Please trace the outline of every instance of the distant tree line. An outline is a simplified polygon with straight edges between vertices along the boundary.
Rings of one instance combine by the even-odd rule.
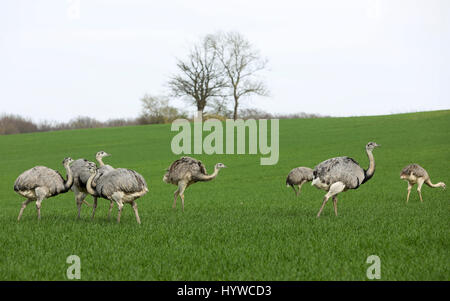
[[[82,116],[72,119],[67,122],[53,122],[45,121],[37,123],[29,119],[16,115],[6,114],[0,115],[0,135],[40,132],[77,129],[117,127],[140,125],[169,123],[176,119],[181,118],[187,119],[193,121],[193,116],[189,116],[185,113],[176,116],[172,114],[170,115],[162,115],[160,111],[156,114],[142,115],[136,118],[123,119],[112,119],[103,122],[87,116]],[[280,119],[307,118],[318,118],[329,117],[320,115],[303,113],[285,114],[272,114],[258,109],[251,108],[240,110],[240,118],[245,119],[271,119],[275,118]],[[221,120],[233,117],[221,114],[205,113],[204,119],[215,118]]]
[[[4,114],[0,116],[0,135],[15,134],[23,133],[42,132],[75,129],[109,127],[113,127],[133,125],[137,125],[137,119],[112,119],[105,122],[102,122],[90,117],[81,116],[70,120],[67,122],[55,122],[45,121],[36,123],[30,119],[18,115]]]

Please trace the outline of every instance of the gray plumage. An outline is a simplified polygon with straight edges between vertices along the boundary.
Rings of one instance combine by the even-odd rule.
[[[424,168],[417,164],[410,164],[402,169],[400,174],[400,178],[408,182],[408,189],[406,202],[410,201],[409,200],[410,194],[412,188],[416,183],[418,186],[417,191],[421,202],[423,202],[422,194],[421,193],[421,189],[424,183],[433,188],[439,187],[446,188],[445,182],[438,182],[437,184],[433,184],[428,173]]]
[[[105,174],[115,169],[111,166],[109,165],[105,165],[103,166],[102,166],[97,169],[97,173],[93,179],[92,181],[92,185],[95,187],[97,184],[98,179],[104,175]]]
[[[179,181],[183,180],[187,180],[188,183],[194,183],[203,180],[204,176],[208,175],[205,167],[203,163],[196,159],[189,157],[185,156],[173,162],[168,169],[163,179],[167,183],[171,183],[177,185]]]
[[[23,172],[16,180],[14,184],[14,190],[20,195],[28,199],[24,203],[23,201],[19,214],[18,219],[19,221],[25,208],[32,201],[36,201],[36,206],[38,215],[38,219],[40,219],[40,210],[42,201],[47,198],[66,192],[70,189],[73,183],[73,177],[70,168],[70,164],[74,161],[70,158],[64,158],[63,163],[67,173],[67,179],[64,179],[62,175],[57,171],[44,166],[37,166]]]
[[[71,170],[73,174],[74,179],[73,188],[77,187],[80,191],[85,192],[87,193],[86,188],[86,184],[91,174],[90,173],[88,169],[89,165],[89,162],[93,163],[92,162],[85,159],[78,159],[73,162],[71,166]]]
[[[350,189],[357,189],[362,184],[368,181],[374,175],[375,169],[375,161],[372,153],[373,149],[379,146],[376,142],[369,142],[366,146],[366,151],[369,161],[369,166],[367,170],[362,168],[355,160],[349,157],[337,157],[329,159],[318,164],[313,171],[313,179],[312,184],[318,188],[327,191],[320,209],[317,215],[318,218],[329,198],[333,199],[335,215],[337,216],[337,195],[341,192]]]
[[[140,174],[133,170],[122,168],[118,168],[105,173],[99,177],[98,176],[97,182],[96,189],[95,189],[99,196],[108,199],[116,192],[122,192],[126,194],[130,194],[137,193],[145,191],[146,193],[148,190],[147,185],[144,178]]]
[[[176,206],[176,201],[179,195],[182,201],[182,208],[184,212],[184,192],[187,187],[194,183],[201,181],[209,181],[217,177],[219,170],[226,167],[223,163],[217,163],[214,168],[214,172],[211,174],[207,174],[206,168],[202,162],[194,158],[185,156],[173,162],[167,170],[163,178],[164,182],[178,186],[177,190],[174,193],[174,201],[173,208],[177,207]]]
[[[427,172],[424,168],[417,164],[410,164],[402,169],[400,176],[410,176],[413,174],[417,177],[421,177],[425,180],[430,178]]]
[[[359,163],[353,159],[349,157],[335,157],[327,160],[317,165],[314,169],[313,174],[314,178],[319,178],[322,183],[329,185],[340,181],[345,185],[347,189],[355,189],[359,187],[364,181],[365,183],[366,174],[364,169],[360,167]]]
[[[90,165],[91,166],[96,164],[83,158],[74,161],[71,167],[74,179],[74,183],[72,187],[75,197],[78,209],[78,218],[80,218],[81,210],[81,206],[84,202],[87,206],[91,206],[85,201],[85,199],[88,193],[86,185],[89,178],[90,178],[91,174],[89,170]],[[101,172],[98,173],[94,179],[93,183],[94,187],[99,176],[103,175],[104,173],[113,169],[110,165],[105,165],[102,160],[103,157],[109,156],[111,155],[103,151],[96,152],[96,159],[99,164]],[[95,212],[97,205],[97,197],[93,196],[94,200],[93,207],[92,218],[94,218]],[[112,206],[110,206],[110,212]]]
[[[91,174],[89,170],[89,166],[92,166],[93,162],[85,159],[79,159],[72,162],[71,169],[73,174],[74,180],[74,185],[78,190],[82,192],[87,193],[86,185],[89,178]],[[96,155],[96,158],[99,163],[99,172],[94,179],[94,184],[98,178],[98,177],[109,171],[113,170],[113,167],[109,165],[105,165],[101,159],[106,156],[110,156],[111,155],[103,151],[99,151]]]
[[[105,174],[115,169],[112,166],[108,165],[103,165],[96,169],[96,173],[92,181],[92,187],[96,187],[98,179],[102,177]],[[97,205],[97,196],[93,195],[94,198],[93,205],[92,219],[94,218]],[[114,202],[110,200],[110,204],[108,212],[108,219],[110,219],[111,213],[114,203]]]
[[[302,185],[305,183],[313,180],[313,171],[311,168],[305,167],[298,167],[291,170],[286,179],[286,186],[291,187],[292,187],[297,196],[298,195],[299,195]],[[298,190],[295,189],[296,184],[298,186]]]
[[[133,170],[122,168],[113,169],[109,171],[105,171],[105,173],[98,177],[95,187],[93,187],[92,182],[100,170],[94,164],[89,167],[91,175],[87,183],[87,189],[89,193],[97,197],[101,197],[110,200],[111,204],[116,203],[119,209],[117,221],[120,222],[121,213],[124,203],[128,203],[132,206],[135,213],[136,219],[139,224],[141,223],[138,213],[136,199],[144,195],[149,191],[145,180],[142,175]]]
[[[22,195],[39,187],[45,187],[48,191],[47,197],[54,196],[68,191],[64,185],[66,181],[61,174],[57,171],[44,166],[36,166],[22,173],[16,180],[14,184],[14,190],[21,195],[26,196]]]

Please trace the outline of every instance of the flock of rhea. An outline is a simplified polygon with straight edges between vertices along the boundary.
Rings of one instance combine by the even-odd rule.
[[[356,189],[362,184],[366,182],[373,177],[375,170],[375,161],[372,153],[375,148],[379,146],[376,142],[369,142],[366,146],[366,151],[369,161],[369,165],[368,169],[364,169],[353,159],[349,157],[335,157],[322,162],[313,169],[306,167],[302,167],[294,168],[288,175],[286,181],[286,185],[292,187],[298,197],[304,183],[311,181],[313,185],[320,189],[327,191],[320,209],[317,215],[319,217],[326,203],[332,197],[336,217],[337,215],[337,195],[341,192],[351,189]],[[446,185],[442,182],[435,184],[432,183],[426,170],[417,164],[410,164],[401,171],[400,178],[404,180],[408,181],[408,191],[406,203],[408,202],[411,190],[414,185],[418,184],[417,190],[421,201],[423,202],[421,191],[422,186],[424,183],[431,187],[441,187],[445,189]],[[298,191],[294,188],[298,185]]]
[[[41,216],[40,212],[42,201],[47,198],[72,190],[74,192],[78,210],[78,218],[80,217],[81,207],[83,203],[89,206],[85,199],[88,194],[94,197],[92,218],[94,218],[97,205],[97,198],[101,197],[110,201],[108,219],[115,202],[118,207],[118,215],[117,219],[119,223],[124,204],[128,203],[132,206],[138,223],[140,223],[136,200],[148,192],[148,188],[144,178],[140,174],[133,170],[122,168],[114,168],[103,163],[103,158],[110,155],[102,150],[96,154],[96,159],[99,165],[85,159],[74,160],[66,157],[62,162],[66,170],[67,177],[65,180],[59,172],[44,166],[36,166],[22,173],[16,180],[14,184],[14,191],[26,198],[21,207],[18,218],[19,221],[24,210],[30,202],[35,201],[39,220]],[[380,145],[374,142],[369,142],[366,146],[366,150],[369,160],[369,169],[364,169],[353,159],[349,157],[335,157],[322,162],[313,169],[302,167],[295,168],[289,174],[286,180],[286,186],[291,186],[298,196],[304,183],[312,181],[312,185],[327,191],[317,217],[319,217],[326,203],[332,197],[335,214],[337,216],[337,195],[341,192],[351,189],[356,189],[371,178],[375,171],[375,163],[372,151]],[[190,157],[182,157],[171,164],[163,178],[163,181],[177,186],[174,196],[173,209],[176,205],[176,201],[180,196],[184,211],[184,193],[187,187],[196,182],[207,181],[214,179],[225,165],[221,163],[216,163],[213,174],[208,174],[202,162]],[[413,185],[418,184],[417,191],[422,202],[421,188],[424,183],[431,187],[446,187],[443,181],[433,185],[427,172],[417,164],[412,164],[405,167],[401,172],[400,178],[408,181],[407,203]],[[298,185],[298,190],[294,187]]]

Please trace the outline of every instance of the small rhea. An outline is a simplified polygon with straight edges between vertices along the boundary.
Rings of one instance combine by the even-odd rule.
[[[171,164],[163,178],[164,182],[178,186],[177,190],[174,193],[174,202],[172,207],[176,209],[176,201],[179,195],[182,202],[182,209],[184,212],[184,192],[186,188],[193,184],[197,182],[201,182],[210,181],[216,178],[219,172],[219,170],[227,167],[222,163],[217,163],[214,167],[214,172],[211,174],[207,174],[206,168],[202,162],[196,159],[186,156],[175,161]]]
[[[49,198],[68,191],[71,187],[73,183],[73,177],[70,165],[73,161],[73,159],[69,157],[64,159],[62,163],[67,173],[67,179],[64,179],[61,174],[57,171],[44,166],[36,166],[22,173],[16,180],[14,184],[14,191],[28,199],[23,202],[18,216],[18,222],[20,220],[24,210],[29,203],[36,200],[36,205],[38,220],[42,217],[40,212],[42,201],[47,198]]]
[[[421,188],[424,183],[433,188],[441,187],[444,189],[446,188],[446,184],[443,182],[439,182],[436,184],[432,183],[429,176],[427,172],[424,168],[417,164],[410,164],[402,169],[400,175],[400,179],[408,181],[407,196],[406,202],[410,201],[409,200],[410,194],[412,188],[416,183],[418,186],[417,190],[421,203],[423,200],[421,193]]]
[[[341,192],[351,189],[356,189],[373,177],[375,170],[375,161],[372,153],[375,148],[381,146],[374,142],[368,142],[365,148],[369,161],[369,165],[368,169],[364,169],[353,159],[349,157],[337,157],[326,160],[319,164],[314,168],[312,185],[313,185],[320,189],[327,191],[327,193],[324,197],[322,205],[317,215],[318,218],[329,198],[332,198],[334,207],[335,214],[337,217],[337,195]]]
[[[313,180],[313,171],[311,168],[305,167],[298,167],[291,170],[286,179],[286,186],[288,187],[292,187],[292,188],[297,197],[300,194],[302,185],[307,182],[309,182]],[[296,190],[295,186],[298,186],[298,190]]]

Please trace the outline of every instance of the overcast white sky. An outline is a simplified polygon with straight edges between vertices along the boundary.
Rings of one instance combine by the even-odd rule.
[[[385,114],[450,108],[450,1],[446,0],[323,0],[295,1],[229,0],[225,1],[191,0],[140,1],[136,0],[66,0],[30,1],[4,0],[0,2],[0,113],[20,114],[36,121],[47,120],[65,121],[79,115],[95,117],[100,120],[121,117],[136,117],[141,109],[139,99],[146,93],[161,94],[166,92],[165,84],[169,75],[176,71],[175,57],[185,57],[190,44],[205,34],[223,31],[235,30],[245,35],[269,62],[270,70],[264,74],[272,95],[267,98],[253,98],[247,102],[249,106],[277,113],[306,112],[337,116]],[[185,109],[190,107],[184,102],[174,100],[173,104]],[[76,9],[79,2],[79,17]]]

